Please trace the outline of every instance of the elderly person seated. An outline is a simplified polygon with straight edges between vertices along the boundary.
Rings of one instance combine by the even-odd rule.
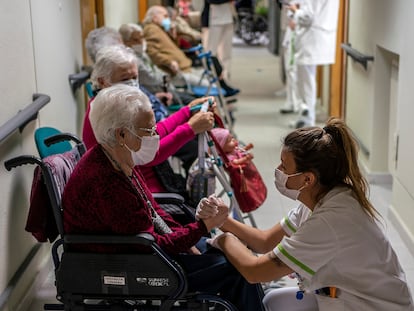
[[[158,122],[158,131],[161,137],[161,145],[160,154],[152,164],[155,165],[165,161],[169,156],[174,155],[178,157],[183,163],[184,170],[187,171],[198,155],[197,150],[196,134],[209,130],[213,125],[213,116],[212,112],[202,112],[190,111],[191,107],[207,100],[206,98],[201,98],[195,100],[187,106]],[[142,86],[138,84],[138,61],[133,51],[122,45],[106,47],[100,50],[97,57],[97,61],[92,72],[91,79],[95,89],[100,90],[112,85],[119,83],[129,84],[138,87],[142,90]],[[89,120],[90,103],[85,114],[82,137],[87,148],[91,148],[96,142]]]
[[[144,27],[144,34],[147,44],[147,53],[152,60],[154,64],[171,75],[173,79],[180,79],[180,74],[182,75],[187,83],[195,85],[200,82],[201,73],[198,73],[192,66],[192,61],[177,45],[169,33],[171,29],[171,21],[166,7],[155,5],[150,7],[147,11],[143,21]],[[221,87],[225,92],[226,96],[232,96],[237,94],[241,91],[229,86],[224,79],[220,75],[219,82]]]
[[[173,34],[175,40],[178,46],[183,49],[187,49],[192,47],[201,43],[201,33],[199,30],[192,28],[189,24],[184,18],[179,15],[177,9],[171,6],[168,6],[167,9],[172,24]]]
[[[96,61],[98,52],[105,47],[116,45],[124,45],[123,40],[119,32],[112,28],[107,26],[103,26],[92,30],[89,32],[85,41],[85,45],[89,56],[94,64]],[[150,98],[152,105],[156,107],[161,113],[155,115],[158,121],[161,115],[167,116],[169,112],[168,106],[170,106],[173,102],[173,95],[166,90],[159,88],[155,91],[147,89],[144,84],[144,89],[142,89]],[[95,89],[91,88],[90,93],[95,93]],[[177,103],[181,104],[181,100],[176,100],[176,104]],[[162,87],[162,80],[160,82]],[[160,101],[159,103],[157,99]]]
[[[88,55],[94,64],[96,61],[96,56],[99,50],[104,47],[114,45],[118,45],[122,44],[122,39],[119,34],[116,30],[110,27],[103,26],[92,30],[89,32],[85,40],[85,47]]]
[[[221,252],[208,252],[206,242],[201,238],[207,235],[212,229],[220,226],[228,215],[228,210],[223,202],[218,199],[213,203],[208,200],[198,206],[198,210],[209,213],[212,217],[196,221],[183,226],[173,220],[171,216],[162,210],[154,200],[137,165],[151,161],[158,150],[159,142],[154,115],[149,100],[138,88],[120,84],[101,90],[91,105],[90,116],[91,124],[98,143],[82,157],[72,173],[62,196],[64,229],[67,234],[106,234],[133,235],[142,232],[150,233],[161,248],[171,255],[180,263],[187,274],[190,292],[203,292],[220,295],[231,302],[240,310],[261,310],[263,294],[260,285],[248,283],[228,262]],[[141,251],[132,245],[129,251]],[[95,249],[92,244],[89,249]]]
[[[120,26],[119,30],[118,30],[124,44],[134,50],[135,53],[139,60],[139,68],[138,66],[140,84],[144,86],[149,91],[154,94],[167,91],[173,94],[175,101],[185,105],[190,103],[195,97],[187,92],[179,91],[175,88],[173,84],[169,83],[169,79],[168,75],[154,64],[146,52],[146,44],[143,33],[143,29],[140,25],[133,23],[128,23]]]
[[[148,186],[152,193],[161,193],[170,192],[180,194],[185,199],[188,213],[183,213],[183,209],[178,209],[173,206],[169,206],[169,210],[178,221],[183,222],[189,221],[188,214],[194,212],[195,205],[188,202],[189,196],[186,187],[186,179],[180,174],[176,174],[169,163],[168,158],[173,155],[181,160],[181,164],[186,174],[198,155],[198,149],[197,134],[212,129],[214,117],[212,112],[204,112],[194,109],[200,103],[207,101],[207,98],[199,98],[157,123],[157,131],[161,138],[159,152],[153,161],[141,167],[142,172],[145,177]],[[100,50],[91,78],[96,89],[102,89],[118,83],[133,85],[138,85],[137,59],[132,50],[123,46],[110,46]],[[89,116],[90,104],[84,118],[83,139],[85,144],[88,149],[97,143],[91,126]],[[140,82],[138,86],[142,89]],[[214,109],[214,104],[210,109]],[[154,113],[158,112],[153,109]]]

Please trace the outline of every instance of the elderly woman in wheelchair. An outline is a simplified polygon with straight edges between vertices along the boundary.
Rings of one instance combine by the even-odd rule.
[[[90,115],[91,124],[98,143],[83,156],[74,170],[65,188],[62,199],[64,228],[66,234],[104,234],[129,235],[144,232],[151,234],[159,246],[176,260],[182,267],[186,274],[189,292],[201,292],[220,296],[230,302],[240,310],[261,310],[263,294],[260,284],[249,284],[226,259],[222,253],[208,247],[203,238],[214,228],[219,227],[226,219],[229,213],[224,204],[216,204],[214,217],[182,225],[173,220],[171,216],[160,208],[153,198],[136,163],[150,162],[158,151],[159,137],[156,132],[155,118],[147,97],[137,88],[124,85],[115,85],[104,89],[97,95],[91,106]],[[146,251],[143,247],[130,246],[130,251]],[[103,251],[102,246],[96,247],[88,245],[88,250]],[[104,251],[117,250],[115,246],[105,246]],[[199,212],[207,208],[201,202],[198,208]]]

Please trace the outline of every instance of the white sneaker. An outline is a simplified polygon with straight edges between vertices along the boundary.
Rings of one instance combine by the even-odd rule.
[[[302,119],[297,119],[299,120],[290,121],[288,125],[290,129],[291,128],[295,129],[311,126],[309,123]]]
[[[299,113],[299,109],[294,107],[295,106],[290,105],[286,105],[286,104],[281,108],[279,109],[281,110],[279,110],[281,114]]]
[[[274,95],[277,97],[286,97],[286,89],[284,88],[279,90],[278,90],[274,92]]]
[[[309,113],[308,106],[304,104],[301,104],[300,107],[300,115],[305,117],[308,116]]]

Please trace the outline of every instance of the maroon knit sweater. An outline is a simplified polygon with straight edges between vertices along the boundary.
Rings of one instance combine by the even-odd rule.
[[[134,171],[156,211],[172,229],[172,233],[162,235],[155,233],[149,207],[137,192],[129,179],[121,172],[114,169],[109,160],[103,152],[101,145],[96,145],[86,153],[75,168],[65,188],[62,199],[63,209],[63,219],[65,233],[134,235],[143,231],[152,234],[160,247],[170,254],[185,252],[197,242],[202,236],[207,234],[207,230],[202,220],[183,226],[173,220],[171,216],[161,209],[155,201],[145,184],[144,178],[135,166]]]

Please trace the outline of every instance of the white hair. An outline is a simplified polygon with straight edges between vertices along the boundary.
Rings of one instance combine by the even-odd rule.
[[[154,5],[149,8],[148,9],[142,22],[144,25],[152,22],[153,21],[153,17],[157,14],[162,10],[166,8],[163,7],[158,5]]]
[[[133,23],[129,23],[125,24],[122,24],[118,30],[124,42],[130,40],[132,34],[135,32],[143,33],[143,30],[141,26],[137,24]]]
[[[91,103],[91,107],[89,117],[94,134],[98,143],[102,144],[106,144],[113,147],[117,145],[116,134],[116,130],[122,128],[130,129],[135,132],[134,124],[138,114],[144,113],[152,111],[152,107],[147,96],[141,91],[138,88],[122,84],[118,84],[101,90]]]
[[[111,77],[113,73],[117,68],[132,64],[138,67],[138,59],[133,50],[123,45],[118,45],[114,46],[108,46],[101,49],[98,53],[96,57],[96,61],[91,75],[91,79],[94,89],[102,89],[102,84],[99,80],[99,78],[108,83],[112,85]]]
[[[85,41],[85,45],[88,55],[95,64],[97,54],[100,49],[106,46],[122,44],[122,39],[120,34],[114,29],[109,27],[103,26],[104,27],[97,28],[89,32]]]

